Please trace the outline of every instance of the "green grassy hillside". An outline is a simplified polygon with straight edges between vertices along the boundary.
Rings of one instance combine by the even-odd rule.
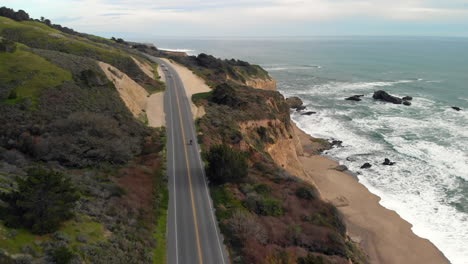
[[[151,64],[137,51],[111,40],[79,33],[69,34],[38,21],[26,20],[19,21],[0,16],[0,211],[0,263],[152,263],[157,259],[164,259],[164,228],[167,199],[166,181],[164,175],[164,155],[165,129],[152,129],[134,118],[121,99],[114,85],[106,77],[96,62],[103,61],[114,66],[150,91],[160,90],[164,88],[162,83],[147,76],[135,63],[131,57]],[[7,221],[16,213],[15,217],[24,217],[23,212],[13,210],[9,200],[18,188],[18,180],[30,177],[30,171],[43,168],[61,173],[71,180],[72,187],[78,191],[78,200],[72,208],[72,216],[64,220],[50,232],[39,234],[24,223]],[[50,204],[61,201],[51,199]]]

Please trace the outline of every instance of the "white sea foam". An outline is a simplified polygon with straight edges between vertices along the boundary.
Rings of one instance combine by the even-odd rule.
[[[159,48],[160,50],[176,52],[184,52],[190,55],[196,55],[195,50],[189,49],[171,48]]]
[[[354,171],[362,171],[359,179],[370,191],[382,198],[381,205],[394,210],[413,225],[413,231],[418,235],[430,240],[455,264],[468,264],[468,258],[468,214],[457,210],[452,204],[463,202],[461,192],[457,194],[460,184],[468,185],[468,131],[466,127],[468,123],[468,114],[450,110],[448,106],[419,96],[415,98],[410,108],[386,103],[360,104],[346,108],[330,108],[318,100],[310,100],[306,98],[334,98],[339,91],[357,91],[396,84],[414,82],[409,80],[391,82],[331,83],[313,86],[305,91],[285,89],[287,96],[302,95],[305,103],[310,110],[317,111],[317,115],[305,116],[295,113],[291,116],[301,129],[314,136],[342,140],[344,147],[330,150],[326,152]],[[396,166],[381,166],[385,157],[397,162]],[[370,169],[363,171],[359,169],[364,162],[369,162],[374,166]]]
[[[323,66],[315,65],[306,65],[302,66],[286,65],[263,65],[263,68],[268,71],[283,71],[302,70],[321,69],[322,67]]]

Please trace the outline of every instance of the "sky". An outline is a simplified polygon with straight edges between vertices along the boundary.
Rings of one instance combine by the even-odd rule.
[[[165,36],[170,37],[281,37],[304,36],[349,36],[353,35],[372,36],[457,36],[468,37],[468,0],[0,0],[0,6],[6,6],[15,9],[23,9],[34,18],[47,17],[54,23],[73,28],[78,31],[109,37],[113,36],[128,39],[148,38]]]

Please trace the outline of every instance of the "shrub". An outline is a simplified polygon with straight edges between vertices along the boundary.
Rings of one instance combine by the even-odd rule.
[[[257,193],[263,195],[267,195],[271,193],[271,187],[266,184],[259,184],[255,186],[254,189]]]
[[[0,39],[0,52],[7,52],[11,53],[15,52],[17,47],[15,42],[5,39]]]
[[[302,199],[311,200],[316,199],[317,197],[316,191],[310,188],[306,187],[299,187],[296,191],[296,196]]]
[[[330,262],[322,257],[323,256],[317,256],[310,254],[305,257],[301,257],[297,259],[297,263],[300,264],[331,264],[331,262]]]
[[[52,256],[56,264],[68,264],[73,259],[74,255],[67,247],[63,246],[53,249]]]
[[[240,210],[236,210],[231,217],[228,222],[228,226],[230,231],[242,241],[250,239],[254,239],[263,244],[266,244],[268,237],[268,233],[262,225],[258,221],[256,216],[246,212]]]
[[[222,184],[228,182],[239,182],[247,177],[248,171],[247,172],[248,167],[246,159],[242,153],[226,145],[216,145],[211,147],[209,151],[206,156],[208,163],[206,170],[209,180],[214,184]]]
[[[49,233],[57,230],[61,222],[69,219],[73,216],[72,211],[79,197],[70,180],[70,178],[66,177],[61,173],[41,168],[36,168],[28,171],[27,178],[17,178],[18,190],[8,193],[1,193],[0,198],[7,204],[5,221],[7,225],[15,227],[25,227],[29,229],[34,233],[41,234]]]
[[[234,108],[238,107],[241,103],[237,97],[236,92],[233,87],[226,83],[224,83],[219,85],[215,88],[211,97],[211,101],[217,104],[226,105]]]
[[[244,201],[244,206],[248,209],[256,213],[256,214],[268,216],[279,216],[284,214],[284,211],[281,205],[280,201],[270,198],[266,198],[253,195],[249,195]]]

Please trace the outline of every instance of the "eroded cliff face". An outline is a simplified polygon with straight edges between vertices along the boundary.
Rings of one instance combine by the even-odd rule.
[[[120,96],[124,102],[127,107],[134,116],[137,117],[145,111],[147,105],[147,101],[148,93],[145,89],[124,73],[119,70],[111,65],[103,62],[98,62],[98,64],[109,80],[113,82]]]
[[[277,91],[277,81],[273,79],[266,79],[254,78],[246,81],[246,85],[250,86],[254,88],[265,90],[268,90]]]
[[[239,124],[242,134],[247,136],[252,145],[256,142],[255,138],[258,137],[263,142],[265,151],[269,154],[275,163],[291,174],[302,178],[306,177],[303,167],[298,157],[303,154],[303,150],[298,137],[297,137],[292,123],[289,124],[277,119],[267,119],[263,120],[259,120],[243,122]],[[241,148],[246,148],[248,147],[245,143]]]

